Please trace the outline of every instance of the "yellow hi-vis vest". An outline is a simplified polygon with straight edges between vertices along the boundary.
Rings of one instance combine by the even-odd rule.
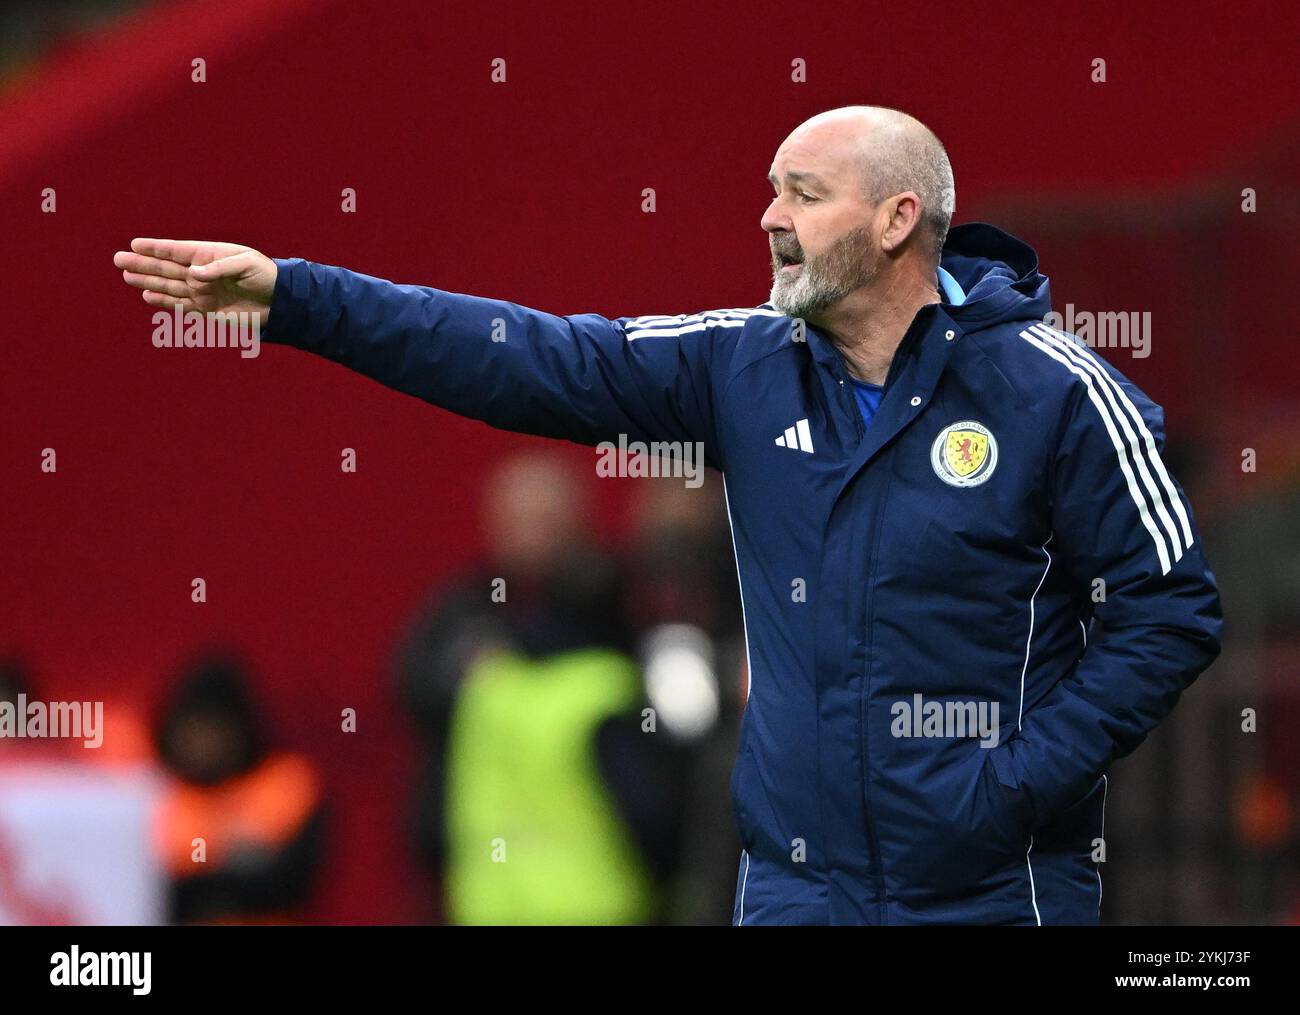
[[[461,688],[451,721],[447,776],[447,915],[457,924],[631,924],[644,922],[652,913],[652,884],[643,862],[600,777],[594,741],[597,728],[607,718],[634,709],[641,695],[635,665],[624,655],[600,648],[563,653],[538,661],[509,653],[488,653],[473,666]]]

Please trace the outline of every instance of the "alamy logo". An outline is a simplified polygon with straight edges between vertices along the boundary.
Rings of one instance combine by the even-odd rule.
[[[51,955],[50,983],[55,986],[130,986],[134,995],[148,995],[151,990],[151,952],[83,952],[74,944],[67,952],[56,952]]]
[[[981,748],[997,747],[999,735],[999,701],[927,701],[918,693],[909,701],[895,701],[891,707],[891,734],[897,738],[979,738]]]
[[[1076,311],[1073,303],[1067,303],[1064,315],[1052,311],[1044,317],[1043,323],[1053,330],[1064,333],[1067,338],[1091,348],[1111,349],[1118,348],[1131,349],[1132,358],[1145,358],[1151,355],[1151,312]]]
[[[808,418],[799,419],[793,426],[787,428],[782,435],[775,438],[775,444],[780,447],[785,447],[812,454],[814,449],[811,437]]]
[[[82,739],[86,748],[100,748],[103,742],[103,702],[43,701],[29,701],[25,693],[19,693],[14,701],[0,701],[0,739],[16,738]]]
[[[171,313],[159,309],[151,318],[155,326],[151,341],[155,348],[239,348],[241,358],[256,358],[260,352],[260,337],[261,317],[259,313],[243,311],[182,312],[179,304],[173,306]]]
[[[684,478],[686,488],[698,488],[704,481],[705,454],[703,442],[654,442],[629,441],[627,434],[619,434],[618,443],[603,441],[596,445],[598,456],[596,470],[598,477],[654,477]]]

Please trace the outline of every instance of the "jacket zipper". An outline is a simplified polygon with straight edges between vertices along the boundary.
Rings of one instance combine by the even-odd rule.
[[[861,417],[861,413],[858,408],[855,395],[848,391],[846,381],[846,369],[841,355],[836,349],[837,365],[835,369],[835,375],[849,414],[854,421],[857,435],[859,442],[865,437],[865,426]]]
[[[887,912],[883,874],[883,856],[880,849],[871,805],[870,776],[871,769],[867,712],[870,698],[869,673],[871,664],[872,630],[874,607],[874,563],[878,554],[880,528],[883,521],[884,504],[887,500],[892,479],[887,471],[883,489],[874,506],[875,526],[871,535],[869,554],[869,570],[866,583],[867,593],[866,612],[863,636],[866,640],[862,678],[864,683],[859,716],[864,769],[863,774],[866,821],[869,846],[875,867],[874,885],[880,925],[887,924]],[[882,403],[899,374],[903,357],[896,354],[891,362],[882,390]]]
[[[883,877],[883,858],[878,841],[871,802],[870,779],[871,768],[869,748],[868,711],[870,696],[870,678],[874,600],[874,565],[879,545],[879,535],[883,517],[883,506],[888,497],[892,478],[887,472],[883,490],[876,502],[874,514],[876,521],[871,537],[869,556],[871,562],[866,584],[867,592],[866,614],[863,635],[866,640],[863,673],[863,690],[860,707],[860,727],[864,766],[863,775],[867,830],[870,848],[875,864],[875,877],[876,899],[881,925],[886,923],[885,887]]]
[[[859,713],[860,739],[862,750],[864,803],[866,807],[866,828],[869,852],[875,872],[873,878],[876,902],[880,923],[886,923],[885,890],[883,875],[883,861],[870,804],[870,760],[867,727],[866,704],[869,699],[868,673],[870,660],[866,659],[862,675],[864,686]],[[855,422],[859,443],[865,436],[865,426],[854,395],[846,390],[845,368],[842,359],[839,359],[836,373],[840,389],[844,392],[847,410]],[[868,574],[867,624],[863,632],[869,643],[870,619],[875,592]],[[879,512],[877,512],[877,531],[873,533],[869,552],[873,561],[878,543]],[[896,356],[888,373],[884,387],[886,392],[894,375],[897,362]]]

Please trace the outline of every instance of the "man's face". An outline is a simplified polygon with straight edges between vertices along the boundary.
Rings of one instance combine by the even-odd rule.
[[[762,218],[762,227],[769,233],[773,274],[770,302],[785,315],[814,320],[856,290],[870,283],[879,272],[883,255],[874,240],[873,207],[864,198],[861,168],[851,156],[853,140],[842,125],[830,125],[790,136],[777,152],[769,177],[776,195]]]

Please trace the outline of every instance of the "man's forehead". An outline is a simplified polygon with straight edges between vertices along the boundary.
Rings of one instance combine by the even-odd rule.
[[[853,172],[856,165],[855,155],[862,149],[862,125],[839,122],[832,122],[798,129],[784,141],[777,152],[768,175],[769,182],[776,182],[779,177],[789,178],[793,182],[825,183]]]
[[[768,175],[768,181],[775,185],[782,178],[794,183],[804,183],[815,186],[825,186],[828,181],[823,177],[812,171],[797,169],[787,169],[781,178],[776,172],[775,165]]]

